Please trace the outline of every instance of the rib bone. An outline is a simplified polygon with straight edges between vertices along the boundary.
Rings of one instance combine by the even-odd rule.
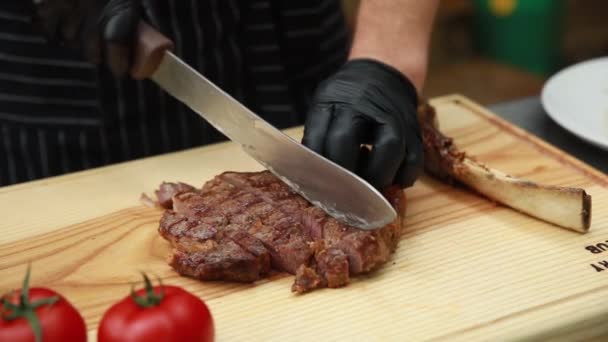
[[[546,221],[561,227],[584,233],[589,230],[591,217],[591,196],[586,193],[584,189],[576,188],[541,185],[527,180],[517,178],[486,166],[468,157],[454,145],[452,139],[443,135],[439,129],[435,113],[433,108],[425,104],[419,109],[419,115],[423,136],[425,159],[425,170],[430,174],[449,183],[457,181],[465,185],[490,199],[536,218]]]

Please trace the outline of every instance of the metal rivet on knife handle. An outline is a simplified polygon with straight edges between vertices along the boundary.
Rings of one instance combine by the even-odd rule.
[[[174,46],[173,42],[155,29],[142,21],[139,23],[134,54],[133,66],[130,72],[133,78],[139,80],[150,77],[156,70],[162,59],[165,51],[172,50]]]

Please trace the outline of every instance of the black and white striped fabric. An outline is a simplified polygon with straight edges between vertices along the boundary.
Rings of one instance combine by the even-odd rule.
[[[98,68],[86,62],[72,51],[47,45],[43,39],[31,30],[28,13],[22,8],[24,0],[1,0],[0,6],[0,186],[31,180],[201,145],[222,140],[223,136],[187,108],[149,81],[117,80],[103,67]],[[349,40],[339,0],[252,0],[165,0],[163,12],[167,17],[167,27],[162,29],[176,44],[176,53],[190,65],[197,69],[230,94],[278,127],[285,128],[303,123],[309,99],[316,85],[345,61]]]

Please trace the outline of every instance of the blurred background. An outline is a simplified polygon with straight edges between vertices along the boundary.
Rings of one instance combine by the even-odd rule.
[[[592,58],[608,55],[608,24],[605,19],[608,9],[608,0],[442,0],[436,21],[431,49],[430,66],[424,96],[431,97],[453,93],[460,93],[482,104],[487,105],[529,96],[539,95],[545,80],[555,72],[569,65]],[[358,6],[358,0],[342,0],[351,26]]]

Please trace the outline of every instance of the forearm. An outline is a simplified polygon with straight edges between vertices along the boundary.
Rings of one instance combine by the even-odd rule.
[[[425,81],[428,61],[428,49],[433,23],[439,0],[361,0],[354,37],[353,45],[348,59],[363,58],[372,58],[378,60],[394,67],[408,77],[420,93]]]

